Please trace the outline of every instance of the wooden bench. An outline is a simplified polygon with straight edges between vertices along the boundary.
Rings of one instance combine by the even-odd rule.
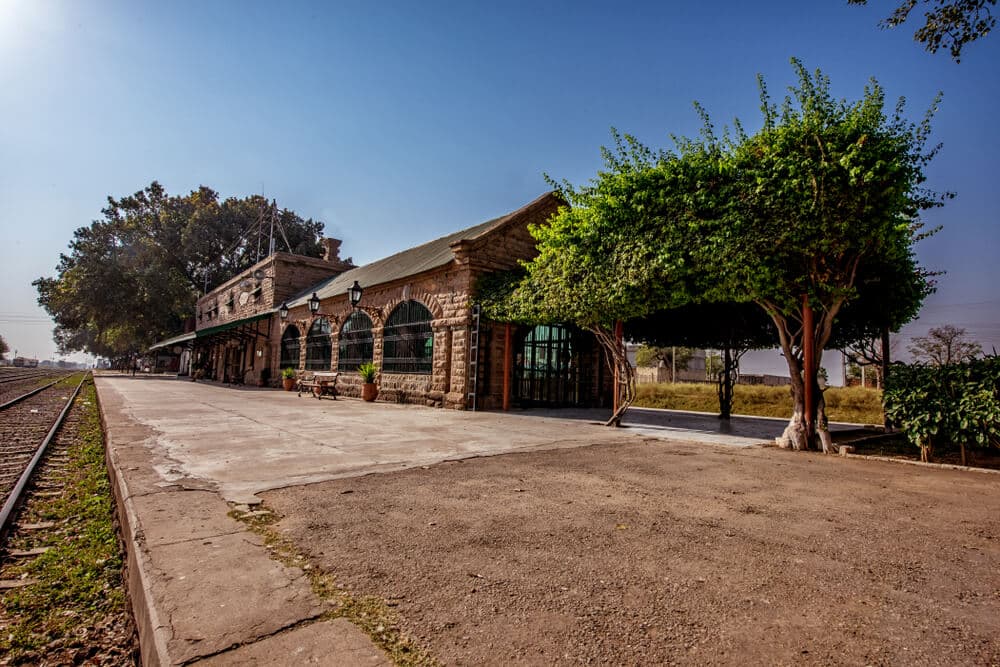
[[[336,383],[339,373],[335,372],[314,372],[316,373],[306,374],[298,379],[297,386],[298,396],[301,396],[303,391],[308,390],[318,399],[321,399],[324,394],[332,396],[335,401],[337,396]]]

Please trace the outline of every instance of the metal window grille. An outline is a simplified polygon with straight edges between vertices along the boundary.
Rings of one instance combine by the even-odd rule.
[[[329,370],[331,366],[332,348],[330,337],[331,329],[329,322],[326,318],[319,318],[312,323],[306,341],[306,351],[305,370]]]
[[[391,313],[386,323],[383,336],[383,371],[393,373],[430,374],[433,368],[433,333],[431,327],[432,313],[422,304],[413,300],[401,302]]]
[[[338,361],[338,371],[355,371],[361,364],[373,361],[374,341],[372,331],[372,322],[369,316],[362,311],[355,311],[346,320],[341,330],[340,335]]]
[[[281,344],[281,354],[279,367],[283,369],[287,367],[297,368],[299,364],[300,346],[300,331],[293,325],[286,328],[282,335]]]
[[[515,361],[515,369],[517,398],[526,404],[545,405],[573,405],[581,403],[585,395],[585,379],[580,376],[580,352],[573,332],[566,327],[558,325],[540,325],[533,328],[525,338],[520,353]]]

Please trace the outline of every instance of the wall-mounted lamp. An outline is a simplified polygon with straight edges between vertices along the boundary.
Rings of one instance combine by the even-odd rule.
[[[347,291],[350,302],[352,307],[356,308],[360,302],[363,294],[363,290],[356,279],[352,286]]]
[[[289,312],[289,308],[286,302],[283,302],[279,308],[278,312],[281,320],[286,320]]]

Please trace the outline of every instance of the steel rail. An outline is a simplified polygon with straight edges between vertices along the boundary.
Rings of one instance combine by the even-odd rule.
[[[81,380],[54,423],[9,495],[0,512],[0,538],[6,534],[9,522],[20,500],[21,495],[25,489],[35,469],[72,406],[84,383],[91,374],[87,372]]]
[[[64,377],[55,380],[49,384],[39,387],[0,405],[0,411],[1,411],[18,403],[53,386],[66,378]]]
[[[42,377],[50,377],[42,374],[36,375],[28,375],[10,378],[0,378],[0,384],[5,384],[17,382],[21,382]]]

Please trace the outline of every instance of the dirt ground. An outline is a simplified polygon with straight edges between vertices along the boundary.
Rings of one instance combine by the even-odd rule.
[[[653,441],[498,456],[285,489],[266,494],[265,503],[284,517],[279,524],[316,566],[335,574],[339,585],[389,600],[399,615],[401,628],[444,664],[788,664],[921,665],[1000,664],[1000,475],[940,470],[758,448],[743,449]]]

